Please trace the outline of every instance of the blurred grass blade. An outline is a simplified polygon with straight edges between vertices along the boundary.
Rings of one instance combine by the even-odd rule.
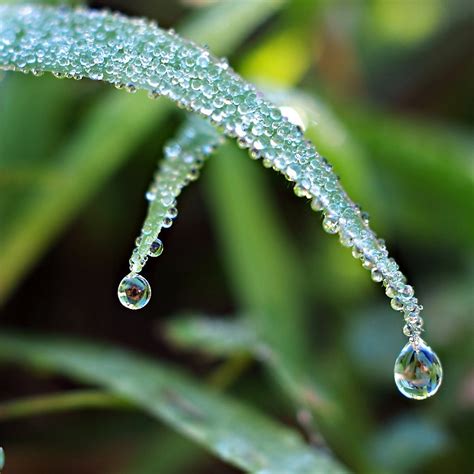
[[[316,451],[305,445],[300,437],[290,430],[281,426],[250,408],[201,386],[188,377],[149,359],[113,347],[45,336],[27,336],[3,332],[0,336],[0,361],[19,364],[60,373],[87,383],[97,384],[136,405],[209,450],[222,459],[249,472],[276,474],[320,473],[345,472],[344,468],[325,453]]]
[[[292,397],[298,408],[311,409],[316,416],[318,427],[331,446],[335,446],[362,471],[367,470],[370,460],[360,447],[366,434],[367,412],[346,389],[341,393],[327,381],[325,370],[309,348],[305,320],[306,310],[303,302],[305,291],[304,276],[297,265],[298,259],[291,241],[286,235],[271,203],[265,171],[247,158],[234,144],[226,144],[218,150],[216,159],[210,160],[202,179],[207,180],[208,203],[215,215],[213,220],[219,237],[223,255],[239,306],[251,321],[251,326],[260,338],[268,344],[283,369],[276,380],[281,384],[283,375],[289,377],[281,387],[292,387],[298,394]],[[349,426],[344,416],[348,411],[352,418]]]
[[[242,320],[237,319],[227,320],[197,316],[174,317],[167,323],[166,333],[171,342],[179,347],[190,350],[197,350],[203,353],[215,356],[227,357],[243,355],[249,355],[267,366],[273,373],[288,396],[294,400],[297,405],[309,407],[318,412],[324,412],[329,419],[338,411],[333,401],[323,397],[316,391],[310,385],[299,373],[294,371],[294,367],[288,366],[285,358],[280,356],[271,346],[257,336],[250,319]]]
[[[360,108],[352,109],[346,107],[338,111],[339,115],[355,138],[370,152],[373,162],[380,166],[379,180],[389,195],[396,196],[397,206],[393,205],[393,199],[386,199],[390,209],[391,224],[396,228],[398,234],[406,233],[410,237],[418,240],[440,236],[444,242],[448,241],[464,246],[471,246],[474,241],[474,220],[465,217],[474,213],[473,189],[474,185],[474,169],[472,165],[474,156],[474,142],[464,133],[445,127],[423,124],[422,122],[405,118],[394,118],[380,112],[364,110]],[[453,227],[456,229],[456,233],[448,231]]]
[[[0,302],[4,301],[13,288],[51,241],[81,207],[126,159],[134,148],[164,119],[169,108],[168,102],[160,101],[153,103],[140,94],[133,97],[111,90],[84,115],[73,137],[58,153],[54,161],[62,164],[63,180],[55,186],[50,186],[39,189],[30,205],[22,210],[11,225],[2,229],[0,264]],[[242,17],[240,6],[226,1],[224,5],[219,4],[199,13],[195,21],[189,20],[185,28],[179,30],[183,35],[197,41],[207,43],[216,54],[227,54],[259,23],[276,11],[281,2],[258,1],[245,3],[247,16]],[[234,34],[215,36],[216,27],[209,28],[211,21],[226,31],[234,31]]]
[[[195,444],[173,432],[161,430],[143,439],[139,444],[131,461],[121,468],[117,474],[181,474],[194,471],[197,465],[202,466],[208,459],[212,460],[211,456]]]
[[[262,174],[262,170],[246,158],[245,154],[229,143],[219,149],[217,158],[209,162],[207,171],[202,178],[207,180],[208,202],[215,216],[214,220],[222,246],[225,260],[228,264],[229,273],[243,312],[251,315],[257,332],[263,335],[276,350],[289,360],[293,360],[297,366],[302,365],[303,355],[309,354],[308,341],[303,330],[303,323],[305,314],[304,299],[304,283],[297,267],[298,257],[291,242],[287,237],[273,207],[269,203],[266,179]]]
[[[216,356],[227,356],[242,353],[249,353],[255,356],[260,344],[264,348],[264,344],[260,342],[254,330],[249,327],[249,321],[236,318],[226,320],[222,319],[206,317],[202,315],[186,315],[171,318],[167,321],[166,328],[166,335],[173,345],[189,350],[198,350],[204,353]]]
[[[182,34],[187,36],[196,42],[208,45],[215,54],[227,54],[242,41],[257,27],[285,4],[287,0],[254,0],[241,2],[225,1],[212,2],[213,6],[209,9],[201,8],[194,14],[191,20],[185,20],[182,30]]]
[[[379,466],[389,472],[417,472],[420,466],[425,465],[428,459],[438,456],[451,447],[451,441],[447,433],[435,423],[425,418],[414,415],[401,417],[375,433],[369,448]],[[409,457],[405,454],[410,451]]]
[[[13,419],[66,411],[92,408],[97,409],[125,409],[133,406],[125,400],[107,392],[96,390],[74,390],[72,391],[38,396],[19,399],[0,403],[0,421],[4,421]]]

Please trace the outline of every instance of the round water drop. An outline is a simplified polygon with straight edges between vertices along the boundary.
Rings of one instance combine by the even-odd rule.
[[[442,381],[443,373],[441,364],[435,352],[421,340],[418,346],[418,353],[414,348],[410,342],[405,345],[395,363],[394,372],[395,382],[400,392],[405,396],[412,399],[422,400],[434,395],[440,387]]]
[[[336,234],[339,230],[339,220],[335,217],[328,215],[324,217],[322,225],[325,232],[329,233],[330,234]]]
[[[123,306],[134,310],[143,308],[149,301],[151,297],[151,288],[147,280],[141,275],[135,273],[131,273],[123,278],[118,287],[118,297]]]
[[[152,242],[149,250],[148,255],[152,257],[157,257],[161,255],[163,251],[163,244],[161,240],[157,238],[157,239]]]

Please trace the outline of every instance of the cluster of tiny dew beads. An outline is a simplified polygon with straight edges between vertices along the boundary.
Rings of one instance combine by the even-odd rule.
[[[249,149],[253,158],[262,158],[263,165],[284,174],[288,180],[295,182],[296,195],[311,199],[311,208],[324,212],[323,227],[326,232],[339,235],[343,246],[352,247],[353,256],[362,260],[363,267],[371,271],[372,279],[383,284],[395,310],[403,312],[406,322],[404,331],[416,349],[419,345],[422,328],[421,307],[395,261],[389,257],[385,245],[368,226],[367,216],[348,197],[328,162],[318,154],[313,145],[305,139],[301,130],[282,116],[280,110],[266,99],[250,84],[241,79],[229,66],[227,60],[213,57],[206,49],[179,37],[172,31],[161,30],[156,24],[142,19],[130,19],[121,15],[83,9],[56,8],[33,6],[0,6],[0,68],[37,73],[48,71],[60,77],[87,78],[109,82],[132,91],[146,89],[152,97],[165,96],[184,108],[202,115],[228,136],[237,138],[241,146]]]
[[[139,273],[145,264],[149,256],[154,257],[161,255],[164,246],[158,237],[162,228],[169,228],[177,216],[176,199],[185,186],[199,177],[199,171],[205,160],[222,141],[223,137],[205,122],[197,118],[189,119],[177,135],[175,140],[168,142],[164,148],[164,157],[146,194],[146,198],[149,202],[148,213],[143,225],[140,236],[136,239],[136,246],[130,259],[130,272]]]

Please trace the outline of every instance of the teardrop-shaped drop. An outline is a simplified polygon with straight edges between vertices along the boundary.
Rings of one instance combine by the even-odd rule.
[[[435,352],[428,346],[421,339],[418,348],[417,352],[410,342],[405,345],[395,363],[394,371],[395,381],[400,392],[407,397],[413,399],[422,400],[434,395],[440,387],[442,381],[443,373],[441,364]]]

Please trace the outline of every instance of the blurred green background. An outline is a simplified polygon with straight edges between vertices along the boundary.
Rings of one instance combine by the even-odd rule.
[[[166,252],[143,270],[154,291],[150,304],[137,314],[120,307],[115,288],[127,269],[128,257],[146,211],[144,195],[163,145],[181,123],[184,115],[164,101],[149,101],[144,94],[129,95],[91,81],[70,81],[8,73],[0,81],[0,266],[1,342],[18,343],[18,354],[7,357],[0,347],[0,442],[7,454],[6,474],[239,473],[139,411],[111,403],[72,402],[65,413],[42,413],[61,409],[58,400],[47,394],[76,393],[82,387],[67,370],[39,370],[27,353],[26,333],[50,333],[107,343],[148,354],[153,360],[175,364],[213,389],[227,393],[301,433],[309,443],[329,452],[356,473],[465,473],[473,471],[472,440],[474,393],[473,345],[473,143],[474,7],[470,1],[417,0],[327,1],[116,1],[89,2],[93,8],[108,7],[130,15],[150,17],[227,56],[236,70],[265,90],[278,91],[281,103],[293,107],[308,124],[307,135],[334,166],[351,197],[370,213],[372,224],[415,287],[425,308],[426,338],[442,359],[446,378],[436,397],[420,403],[401,398],[393,383],[393,363],[404,343],[401,317],[391,310],[383,292],[335,238],[323,233],[318,216],[294,196],[288,183],[249,159],[233,144],[226,144],[202,171],[202,178],[179,197],[179,216],[172,228],[162,233]],[[46,404],[26,404],[22,418],[5,404],[18,398],[42,395]],[[41,337],[30,349],[41,351]]]

